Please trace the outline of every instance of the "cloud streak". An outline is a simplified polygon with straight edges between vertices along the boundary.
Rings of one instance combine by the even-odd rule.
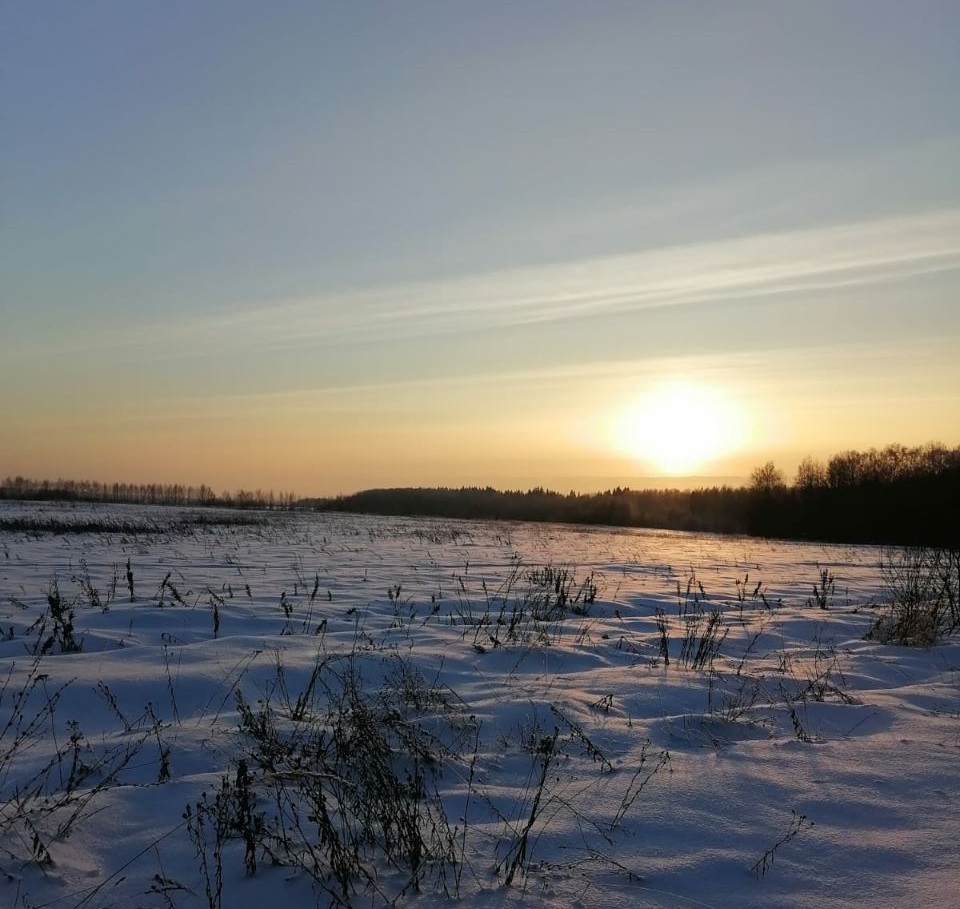
[[[658,249],[554,265],[535,266],[436,282],[357,292],[264,306],[193,323],[191,331],[202,334],[207,330],[264,343],[282,345],[312,341],[403,337],[464,332],[713,301],[718,302],[802,292],[817,293],[839,288],[882,284],[960,268],[960,210],[947,210],[927,214]]]
[[[314,298],[270,303],[130,329],[104,329],[66,343],[65,349],[79,350],[109,346],[154,350],[157,356],[193,355],[214,347],[282,349],[456,334],[710,302],[718,303],[802,293],[815,294],[857,286],[873,286],[960,269],[960,209],[949,209],[921,214],[655,249],[558,264],[539,265],[424,283],[319,295]]]

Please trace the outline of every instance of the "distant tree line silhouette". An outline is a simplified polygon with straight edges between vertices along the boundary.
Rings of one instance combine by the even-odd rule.
[[[936,443],[913,447],[894,444],[881,449],[841,451],[824,463],[808,458],[800,463],[794,483],[790,487],[768,469],[774,465],[768,464],[754,472],[749,489],[754,493],[750,513],[749,532],[762,535],[847,542],[867,542],[959,548],[960,544],[960,447],[952,448]]]
[[[792,485],[771,461],[754,470],[748,485],[741,487],[722,486],[689,490],[617,488],[599,493],[559,493],[539,487],[525,491],[500,491],[491,487],[374,489],[328,499],[305,500],[302,504],[319,510],[455,518],[497,519],[628,526],[839,542],[911,545],[957,548],[960,544],[960,449],[933,443],[915,447],[893,444],[882,449],[840,452],[825,463],[808,458],[801,463]]]
[[[503,491],[492,488],[466,487],[462,488],[399,488],[373,489],[331,499],[313,500],[308,504],[318,510],[401,515],[424,515],[449,518],[492,519],[652,527],[656,528],[729,533],[747,532],[746,505],[749,495],[745,488],[719,487],[694,490],[636,490],[620,487],[600,493],[560,493],[539,487],[525,491]]]
[[[212,488],[204,484],[197,486],[180,484],[136,483],[105,483],[97,481],[61,479],[53,480],[37,480],[17,476],[5,478],[0,485],[0,500],[79,501],[127,504],[212,506],[240,508],[289,509],[296,506],[298,499],[294,493],[257,489],[215,493]]]
[[[745,487],[719,486],[689,490],[616,488],[600,493],[561,493],[542,488],[500,491],[491,487],[372,489],[331,498],[299,499],[293,494],[259,490],[214,493],[207,485],[107,483],[58,479],[54,481],[7,477],[0,485],[0,499],[88,501],[136,504],[214,506],[238,508],[293,509],[400,515],[611,525],[842,542],[960,548],[960,448],[931,443],[914,447],[893,444],[881,449],[843,451],[824,463],[808,457],[800,465],[791,484],[772,461],[757,467]]]

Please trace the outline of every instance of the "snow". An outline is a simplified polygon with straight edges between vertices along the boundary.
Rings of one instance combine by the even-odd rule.
[[[420,892],[408,889],[399,905],[654,907],[929,907],[960,907],[956,847],[960,826],[960,650],[955,639],[924,649],[881,644],[865,636],[885,603],[877,549],[634,530],[330,515],[257,515],[258,523],[197,523],[189,510],[5,502],[0,522],[16,517],[102,523],[104,530],[70,534],[0,528],[0,725],[8,723],[0,742],[0,905],[15,907],[256,907],[280,900],[289,908],[335,905],[333,882],[260,856],[255,874],[246,873],[242,838],[232,827],[221,846],[222,892],[217,895],[214,838],[207,836],[205,875],[184,811],[236,779],[241,758],[251,771],[257,810],[273,818],[279,784],[314,773],[306,764],[266,770],[242,714],[270,703],[278,737],[308,735],[296,714],[297,697],[307,691],[303,716],[320,717],[350,681],[380,719],[436,749],[420,769],[445,813],[459,862],[447,869],[446,888],[425,865]],[[396,897],[410,880],[369,852],[368,880],[355,880],[348,904],[374,907]],[[719,649],[697,668],[681,658],[682,614],[704,627],[717,609]],[[60,626],[44,655],[33,654],[52,635],[51,583],[73,615],[72,639]],[[656,610],[671,634],[665,664]],[[310,741],[300,738],[283,760],[309,753]],[[395,740],[390,760],[415,766]],[[524,861],[513,862],[528,824]],[[14,714],[17,693],[27,688],[23,711]],[[363,770],[345,761],[336,773]]]

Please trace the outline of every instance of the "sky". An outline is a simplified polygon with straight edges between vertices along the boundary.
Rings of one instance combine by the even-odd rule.
[[[5,0],[0,18],[0,474],[273,489],[322,496],[376,486],[483,485],[581,490],[742,480],[770,458],[789,474],[802,458],[891,443],[960,442],[960,5],[953,0],[813,2],[408,2]]]

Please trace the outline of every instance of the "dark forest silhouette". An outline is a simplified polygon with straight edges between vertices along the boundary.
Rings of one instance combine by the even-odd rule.
[[[809,458],[802,461],[792,484],[771,461],[755,469],[747,486],[722,486],[689,490],[617,488],[599,493],[559,493],[539,487],[524,491],[502,491],[489,487],[372,489],[331,498],[299,499],[293,494],[259,490],[217,494],[206,485],[102,483],[93,481],[5,479],[0,487],[0,499],[88,501],[162,505],[185,505],[308,510],[475,519],[518,520],[639,527],[857,543],[875,543],[959,548],[960,544],[960,449],[933,443],[921,446],[890,445],[882,449],[844,451],[823,463]]]
[[[808,458],[802,462],[792,486],[771,461],[755,470],[747,487],[722,486],[689,490],[617,488],[596,494],[560,493],[538,488],[526,491],[499,491],[492,488],[422,488],[376,489],[309,503],[317,509],[381,514],[542,521],[640,527],[841,542],[957,547],[960,543],[960,449],[934,443],[916,447],[891,445],[879,450],[841,452],[824,463]]]

